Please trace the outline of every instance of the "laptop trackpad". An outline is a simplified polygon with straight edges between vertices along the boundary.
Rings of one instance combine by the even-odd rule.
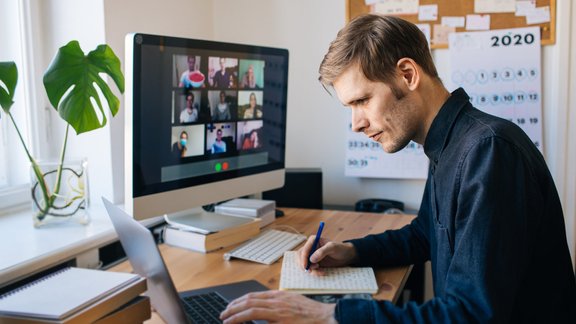
[[[205,294],[212,292],[217,292],[229,302],[250,292],[263,291],[269,290],[267,287],[254,280],[249,280],[247,281],[242,281],[223,285],[215,286],[199,289],[185,291],[179,293],[182,297]],[[264,321],[256,321],[256,323],[267,323]]]

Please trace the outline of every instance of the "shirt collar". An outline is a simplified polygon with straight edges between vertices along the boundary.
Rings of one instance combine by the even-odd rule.
[[[448,99],[443,105],[437,115],[434,119],[426,137],[424,145],[424,151],[432,163],[437,164],[440,156],[450,132],[460,112],[469,102],[469,97],[465,91],[461,88],[459,88],[453,91]]]

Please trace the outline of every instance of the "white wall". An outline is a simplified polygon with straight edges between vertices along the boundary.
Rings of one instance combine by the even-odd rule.
[[[576,268],[576,258],[574,257],[576,253],[576,151],[576,21],[576,4],[570,3],[569,5],[563,4],[562,26],[567,31],[566,41],[570,44],[567,52],[568,62],[565,71],[568,71],[569,76],[566,87],[568,95],[566,118],[564,123],[567,128],[564,147],[566,152],[564,160],[566,164],[564,166],[565,174],[564,176],[563,199],[568,238],[574,262],[572,263]]]
[[[119,55],[124,69],[124,41],[126,33],[141,33],[176,36],[190,38],[211,39],[213,32],[213,14],[211,1],[195,0],[170,0],[166,1],[144,0],[104,0],[106,38],[107,42]],[[120,113],[112,122],[111,133],[114,140],[111,144],[113,155],[114,202],[122,202],[124,198],[124,104],[122,99]]]

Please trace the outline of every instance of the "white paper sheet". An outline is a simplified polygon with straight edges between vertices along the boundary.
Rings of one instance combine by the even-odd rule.
[[[455,16],[443,16],[441,20],[441,24],[445,26],[457,28],[461,27],[465,27],[465,17]]]
[[[431,28],[430,24],[416,24],[417,27],[422,31],[426,38],[428,43],[429,48],[430,47],[431,37]]]
[[[516,1],[516,9],[515,16],[525,16],[530,12],[536,8],[536,0],[528,0],[524,1]]]
[[[487,15],[467,15],[466,18],[466,30],[489,30],[490,28],[490,17],[492,16],[485,14]]]
[[[545,23],[550,22],[550,7],[548,6],[543,6],[545,7],[540,7],[528,12],[526,15],[526,22],[528,25]]]
[[[399,15],[418,14],[419,0],[387,0],[384,2],[379,2],[374,5],[374,12],[377,13],[387,15]]]
[[[515,12],[515,8],[516,0],[474,0],[474,9],[475,13],[496,13]]]
[[[430,5],[423,5],[419,6],[418,15],[418,20],[421,21],[436,21],[438,18],[438,6],[437,4],[434,4]]]

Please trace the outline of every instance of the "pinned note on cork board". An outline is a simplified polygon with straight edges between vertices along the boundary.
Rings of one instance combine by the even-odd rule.
[[[422,29],[431,35],[430,43],[431,49],[442,48],[448,48],[448,38],[441,36],[451,32],[465,32],[481,30],[495,30],[538,26],[540,29],[541,45],[550,45],[555,43],[556,7],[556,0],[465,0],[461,1],[445,0],[346,0],[346,15],[347,21],[366,13],[377,13],[389,15],[394,15],[417,24]]]

